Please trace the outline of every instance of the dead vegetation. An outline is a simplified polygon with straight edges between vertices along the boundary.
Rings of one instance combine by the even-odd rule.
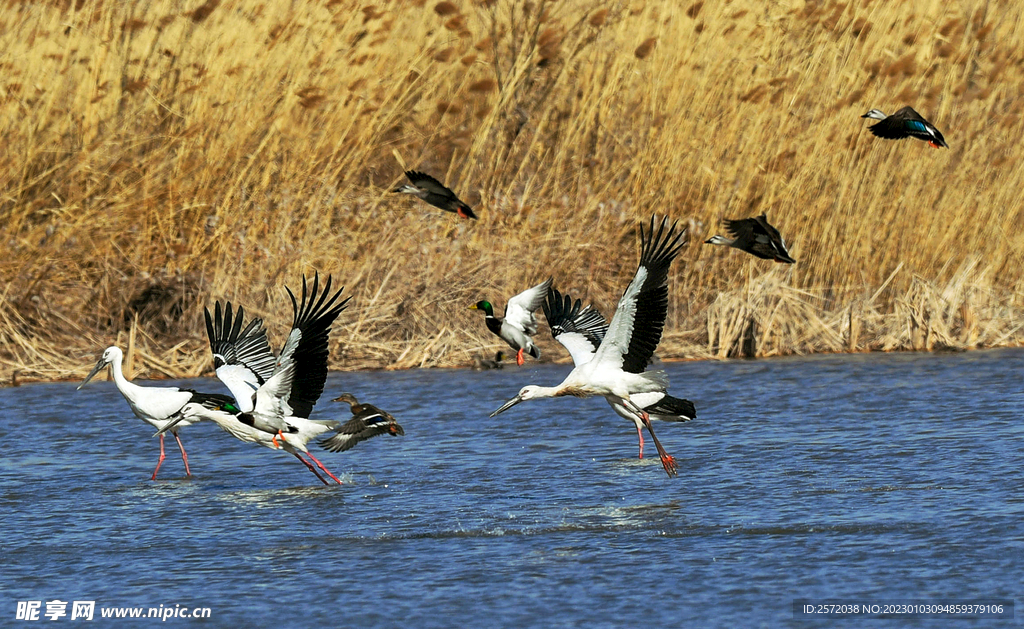
[[[356,3],[345,0],[306,5],[205,1],[13,3],[0,19],[0,238],[0,377],[79,378],[107,344],[131,345],[136,375],[196,375],[208,368],[201,307],[226,298],[265,318],[278,343],[286,330],[291,309],[283,288],[315,270],[340,278],[354,298],[333,335],[333,369],[470,365],[475,354],[493,353],[499,343],[466,306],[485,296],[496,303],[553,273],[559,287],[610,313],[637,260],[637,223],[657,212],[689,223],[692,241],[673,269],[671,311],[661,355],[670,358],[908,349],[961,349],[1021,343],[1024,225],[1021,146],[1024,72],[1024,8],[1011,3],[810,2],[790,4],[635,1],[617,3],[487,0]],[[786,268],[701,244],[723,219],[763,212],[782,230],[799,264]],[[952,149],[936,151],[914,140],[887,142],[871,137],[859,115],[873,106],[889,111],[910,103],[943,131]],[[478,210],[479,222],[460,221],[413,200],[389,195],[405,166],[433,173]],[[565,358],[544,333],[545,357]]]

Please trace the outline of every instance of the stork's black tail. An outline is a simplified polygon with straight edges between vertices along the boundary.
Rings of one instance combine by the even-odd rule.
[[[697,416],[694,404],[689,400],[677,398],[666,394],[665,397],[644,409],[646,411],[657,419],[664,421],[673,421],[680,422],[692,420]]]

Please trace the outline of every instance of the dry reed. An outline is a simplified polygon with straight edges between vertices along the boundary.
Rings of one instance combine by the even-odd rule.
[[[990,346],[1021,343],[1024,218],[1021,201],[1024,5],[981,2],[732,3],[511,1],[271,4],[246,1],[120,3],[100,1],[12,4],[0,19],[0,231],[6,246],[0,256],[0,373],[4,380],[81,377],[105,345],[131,343],[136,375],[189,376],[208,370],[201,306],[226,298],[265,318],[277,343],[287,328],[291,308],[283,290],[314,270],[335,275],[355,298],[332,336],[332,368],[464,366],[500,345],[467,306],[484,296],[496,302],[546,277],[609,314],[636,263],[638,222],[663,213],[690,225],[691,241],[672,270],[670,319],[660,353],[667,358]],[[785,268],[700,242],[719,230],[720,220],[764,212],[786,235],[799,264]],[[952,149],[936,151],[917,141],[888,142],[871,137],[859,115],[873,106],[890,111],[910,103],[943,130]],[[387,191],[402,178],[403,165],[429,172],[455,187],[482,218],[471,223]],[[541,339],[546,357],[566,359],[545,332]]]

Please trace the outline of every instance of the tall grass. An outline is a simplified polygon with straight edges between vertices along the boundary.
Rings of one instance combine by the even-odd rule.
[[[637,261],[637,225],[655,213],[687,223],[692,240],[672,269],[671,310],[662,357],[786,354],[796,352],[983,346],[1020,343],[1022,317],[1024,6],[1010,2],[733,2],[493,0],[293,3],[76,0],[10,4],[0,18],[0,253],[0,372],[51,378],[80,376],[106,344],[133,342],[133,370],[138,374],[194,375],[208,368],[201,306],[228,299],[265,318],[279,343],[291,318],[285,290],[315,270],[335,275],[355,298],[332,334],[332,368],[464,365],[500,344],[468,306],[485,297],[497,302],[553,274],[557,285],[610,314]],[[719,230],[720,220],[764,212],[783,231],[799,264],[784,267],[700,242]],[[942,130],[952,149],[936,151],[915,140],[891,142],[873,138],[859,116],[873,106],[889,111],[910,103]],[[427,171],[453,186],[482,218],[473,223],[389,192],[407,167]],[[545,332],[546,357],[564,356]]]

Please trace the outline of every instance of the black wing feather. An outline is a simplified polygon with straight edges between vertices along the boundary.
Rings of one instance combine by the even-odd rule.
[[[350,297],[338,302],[344,286],[331,296],[332,277],[328,276],[323,292],[319,294],[319,277],[317,272],[314,277],[311,291],[307,292],[306,280],[303,276],[301,303],[297,301],[291,290],[286,287],[293,304],[293,330],[299,330],[301,336],[293,355],[296,364],[289,401],[294,416],[308,418],[313,408],[323,391],[328,371],[328,342],[331,325],[348,304]]]
[[[693,419],[697,416],[694,404],[688,400],[674,397],[666,394],[663,398],[654,404],[647,406],[644,410],[653,415],[674,416],[680,418],[675,421],[688,421]]]
[[[589,306],[584,307],[578,298],[574,303],[568,294],[563,296],[558,290],[551,287],[548,292],[547,297],[542,305],[545,316],[551,330],[552,336],[557,340],[558,336],[564,333],[574,332],[582,335],[594,346],[595,350],[600,346],[608,329],[608,324],[600,313]]]
[[[639,267],[647,269],[647,276],[636,298],[636,312],[629,347],[623,358],[623,370],[632,373],[644,373],[661,338],[668,310],[668,272],[671,264],[685,243],[685,229],[675,234],[676,222],[666,229],[669,220],[665,217],[655,233],[654,217],[652,215],[649,233],[645,233],[641,225],[642,252]]]
[[[237,316],[233,316],[232,305],[228,302],[223,312],[219,300],[216,304],[213,317],[205,306],[204,312],[208,336],[212,353],[216,356],[221,356],[226,364],[242,365],[254,373],[260,385],[272,376],[275,365],[275,359],[271,351],[262,320],[258,318],[252,319],[243,331],[244,309],[240,306],[237,312]],[[215,360],[215,367],[221,366]]]

